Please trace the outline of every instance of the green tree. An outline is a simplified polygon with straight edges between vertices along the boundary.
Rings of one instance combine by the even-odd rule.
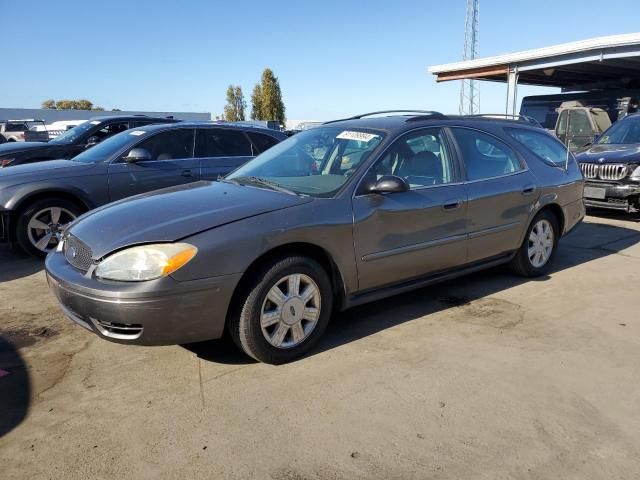
[[[49,99],[42,102],[41,108],[46,109],[71,110],[83,110],[104,111],[104,107],[96,106],[90,101],[85,99],[73,100],[62,100],[56,101],[52,99]]]
[[[227,103],[224,108],[224,119],[228,121],[245,121],[245,116],[246,102],[242,90],[240,86],[229,85],[226,95],[226,99]]]
[[[262,75],[261,84],[261,112],[262,116],[261,120],[275,120],[282,124],[285,122],[285,108],[278,79],[270,68],[265,68]]]
[[[263,116],[262,113],[262,95],[261,88],[260,84],[256,84],[252,92],[251,99],[252,108],[251,115],[252,120],[261,120]]]

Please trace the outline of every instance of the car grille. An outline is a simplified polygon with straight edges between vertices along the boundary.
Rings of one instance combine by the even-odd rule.
[[[620,180],[626,177],[628,172],[627,166],[622,164],[609,164],[599,165],[591,163],[581,163],[580,166],[584,177],[588,179],[614,180]]]
[[[64,242],[63,250],[66,260],[73,266],[78,269],[86,272],[89,269],[93,262],[92,255],[92,250],[85,244],[76,237],[72,235],[68,235]]]

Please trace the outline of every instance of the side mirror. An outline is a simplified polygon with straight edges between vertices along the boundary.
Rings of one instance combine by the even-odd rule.
[[[369,192],[372,193],[384,194],[387,193],[397,193],[409,191],[410,187],[406,180],[400,177],[393,175],[385,175],[369,188]]]
[[[94,146],[100,142],[100,139],[96,136],[92,136],[88,138],[86,144],[86,148],[90,148]]]
[[[133,163],[141,161],[146,161],[151,160],[151,155],[149,151],[143,148],[133,148],[126,156],[122,158],[129,163]]]

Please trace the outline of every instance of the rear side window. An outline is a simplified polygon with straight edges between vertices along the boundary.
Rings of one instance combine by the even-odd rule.
[[[196,158],[219,157],[252,156],[252,148],[249,141],[242,131],[238,130],[209,128],[205,129],[197,129],[195,154]]]
[[[507,133],[526,148],[546,163],[553,166],[564,166],[567,158],[568,151],[563,144],[552,136],[545,133],[526,129],[512,128],[506,128]]]
[[[461,150],[469,181],[502,176],[517,172],[524,169],[524,167],[513,150],[499,140],[492,136],[476,130],[458,127],[451,129]]]
[[[278,143],[280,142],[273,137],[269,135],[264,134],[255,132],[247,132],[247,134],[255,146],[257,147],[258,151],[257,153],[261,153],[267,150]]]
[[[27,130],[27,127],[25,123],[7,123],[6,126],[6,130],[4,131],[11,132],[19,132]]]
[[[192,158],[194,129],[177,129],[159,133],[153,136],[139,144],[134,148],[143,148],[149,151],[151,155],[151,160],[167,160]]]

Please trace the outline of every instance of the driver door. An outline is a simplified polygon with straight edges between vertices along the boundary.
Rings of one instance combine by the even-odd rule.
[[[366,290],[409,280],[465,264],[467,257],[466,217],[467,205],[466,191],[460,181],[460,170],[452,155],[445,131],[440,128],[425,128],[408,133],[396,140],[365,176],[365,184],[373,175],[377,179],[384,175],[395,175],[404,178],[410,185],[409,191],[399,193],[377,194],[362,192],[353,198],[355,252],[360,290]]]
[[[199,180],[199,159],[195,159],[193,154],[194,144],[194,128],[182,128],[160,132],[133,146],[119,158],[114,160],[109,166],[109,195],[111,201],[162,188],[193,182]],[[150,154],[150,159],[133,163],[128,163],[123,159],[133,147],[147,150]],[[134,135],[144,131],[134,131],[129,134]]]

